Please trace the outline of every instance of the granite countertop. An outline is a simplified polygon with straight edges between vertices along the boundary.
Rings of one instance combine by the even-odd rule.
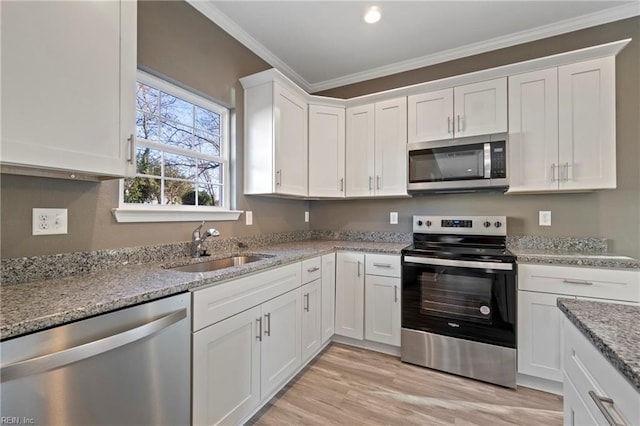
[[[566,299],[559,299],[557,303],[559,307],[573,324],[581,331],[616,369],[640,392],[640,329],[636,325],[640,315],[640,306],[617,304],[584,300]]]
[[[604,252],[586,252],[565,250],[549,249],[532,249],[510,248],[509,250],[516,256],[519,263],[531,263],[553,265],[570,265],[594,267],[605,268],[630,269],[640,269],[640,260],[630,257]]]
[[[0,339],[7,339],[159,298],[220,283],[224,281],[273,267],[341,250],[398,254],[407,243],[382,243],[370,242],[313,240],[272,245],[244,250],[219,251],[213,256],[199,259],[183,258],[168,262],[126,266],[87,274],[0,286],[0,298],[2,305],[0,316]],[[209,272],[195,273],[174,271],[163,267],[227,257],[236,254],[259,254],[270,256],[256,262]]]

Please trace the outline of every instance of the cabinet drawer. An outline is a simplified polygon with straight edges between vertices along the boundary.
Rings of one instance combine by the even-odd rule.
[[[557,266],[518,264],[518,286],[520,290],[525,290],[559,294],[636,302],[640,302],[640,270],[622,270],[590,268]]]
[[[370,254],[366,254],[365,259],[365,268],[366,274],[393,277],[400,277],[401,275],[400,256],[394,255]]]
[[[593,417],[597,420],[597,424],[608,424],[604,416],[588,391],[593,391],[596,395],[613,400],[615,409],[624,419],[627,425],[635,425],[640,424],[640,408],[638,404],[639,394],[626,380],[593,345],[566,317],[564,321],[565,337],[564,359],[565,371],[565,380],[569,380],[573,384],[579,395]],[[612,406],[606,405],[609,411],[613,411]]]
[[[321,277],[321,257],[314,258],[302,261],[302,285],[313,281]]]
[[[193,332],[201,329],[280,295],[301,286],[301,262],[290,265],[233,280],[193,292]]]

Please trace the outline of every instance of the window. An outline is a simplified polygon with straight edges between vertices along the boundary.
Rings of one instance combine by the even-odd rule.
[[[217,103],[139,70],[136,91],[136,172],[134,177],[124,179],[122,186],[120,208],[114,213],[118,221],[195,220],[230,220],[224,216],[212,217],[217,213],[230,213],[229,144],[229,110]],[[124,217],[126,213],[145,212],[156,218],[161,216],[165,219],[128,220]]]

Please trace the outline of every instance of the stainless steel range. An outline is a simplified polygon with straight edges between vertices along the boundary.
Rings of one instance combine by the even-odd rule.
[[[509,387],[516,388],[516,259],[506,248],[507,219],[503,216],[413,216],[414,244],[402,251],[402,320],[401,357],[402,361]]]

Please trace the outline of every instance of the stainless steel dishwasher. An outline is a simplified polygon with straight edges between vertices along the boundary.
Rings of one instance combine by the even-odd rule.
[[[4,423],[63,425],[188,425],[190,421],[190,318],[190,294],[186,293],[109,313],[6,341],[0,343],[1,366],[0,371],[1,402],[0,413]]]

